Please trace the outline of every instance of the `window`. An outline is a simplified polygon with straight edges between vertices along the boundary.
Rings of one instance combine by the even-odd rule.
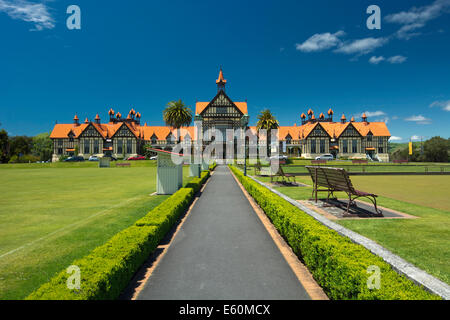
[[[89,154],[90,152],[90,148],[89,141],[84,141],[84,154]]]
[[[379,137],[379,145],[382,146],[384,141],[383,138],[384,137]]]
[[[99,153],[99,142],[98,140],[94,140],[94,152],[92,153],[97,154]]]
[[[219,114],[223,114],[227,113],[227,107],[216,107],[216,112]]]
[[[378,149],[378,153],[381,153],[379,154],[384,153],[383,151],[383,147],[379,147]]]
[[[118,140],[117,145],[117,152],[118,154],[122,154],[123,152],[123,140],[119,139],[121,140]]]
[[[343,153],[348,153],[348,142],[347,140],[343,140]]]
[[[311,142],[311,153],[316,153],[316,142],[317,141],[313,140]]]
[[[353,140],[352,143],[352,153],[357,153],[357,140]]]
[[[367,136],[367,142],[372,142],[372,135],[370,134],[368,135]]]
[[[132,140],[128,140],[127,143],[127,153],[130,154],[132,153]]]
[[[325,153],[325,140],[321,139],[320,142],[320,153]]]

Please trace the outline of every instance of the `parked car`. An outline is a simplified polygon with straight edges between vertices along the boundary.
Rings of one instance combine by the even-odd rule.
[[[316,157],[315,160],[334,160],[334,158],[332,154],[323,154],[323,155]]]
[[[282,160],[287,160],[288,158],[287,156],[283,155],[279,155],[277,156],[271,156],[270,159],[273,160],[277,160],[275,159]]]
[[[89,159],[89,161],[99,161],[99,158],[96,156],[90,156]]]
[[[117,158],[116,158],[112,156],[104,156],[104,158],[109,158],[111,162],[112,161],[117,161]]]
[[[138,156],[134,157],[130,157],[126,160],[131,161],[142,160],[146,160],[146,157],[144,156]]]
[[[157,160],[158,156],[153,156],[148,159],[150,160]]]
[[[74,157],[70,157],[64,160],[64,162],[83,162],[86,160],[83,157],[79,156],[72,156]]]

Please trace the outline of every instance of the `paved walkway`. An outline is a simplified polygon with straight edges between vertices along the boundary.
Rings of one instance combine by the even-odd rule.
[[[166,253],[137,297],[141,300],[219,299],[254,299],[258,300],[279,299],[310,299],[254,211],[226,166],[218,166],[214,174]]]

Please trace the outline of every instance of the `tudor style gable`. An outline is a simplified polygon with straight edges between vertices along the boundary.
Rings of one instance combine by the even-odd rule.
[[[313,128],[309,134],[308,134],[307,138],[330,138],[330,136],[320,123],[317,123],[317,124],[314,129]]]
[[[98,138],[102,137],[103,138],[102,134],[91,124],[89,124],[82,132],[79,137],[82,138]]]
[[[117,130],[112,137],[113,138],[137,138],[137,137],[125,123],[122,123],[122,124]]]
[[[209,104],[202,110],[200,114],[204,117],[232,117],[230,118],[238,117],[242,117],[244,114],[228,96],[223,91],[219,91],[219,92]]]
[[[347,127],[340,135],[340,137],[347,138],[360,138],[362,137],[358,130],[354,127],[352,123],[349,123]]]

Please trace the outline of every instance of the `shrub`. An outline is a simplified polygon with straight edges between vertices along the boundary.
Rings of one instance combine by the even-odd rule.
[[[135,223],[135,226],[141,227],[142,226],[154,226],[158,227],[158,231],[161,237],[161,238],[167,233],[177,220],[181,214],[187,209],[192,201],[194,196],[194,192],[192,188],[182,188],[155,208],[149,213]]]
[[[394,299],[416,299],[420,300],[429,299],[439,299],[439,297],[426,291],[402,275],[395,272],[391,266],[362,246],[354,243],[347,238],[340,235],[335,231],[330,229],[274,193],[244,175],[236,167],[230,167],[235,175],[249,193],[265,212],[279,232],[286,240],[293,250],[304,262],[313,275],[315,279],[331,299],[389,300]],[[381,289],[368,290],[367,281],[370,275],[367,271],[368,267],[375,265],[381,269]]]
[[[134,273],[156,247],[160,240],[157,227],[139,227],[133,226],[124,230],[116,235],[105,244],[95,249],[87,256],[73,262],[73,265],[80,267],[81,285],[80,290],[69,290],[67,287],[67,280],[70,275],[64,270],[29,296],[28,295],[27,300],[105,300],[114,299],[118,297],[122,289],[128,284]]]
[[[217,166],[217,163],[215,162],[209,166],[209,170],[212,171],[214,171]]]

